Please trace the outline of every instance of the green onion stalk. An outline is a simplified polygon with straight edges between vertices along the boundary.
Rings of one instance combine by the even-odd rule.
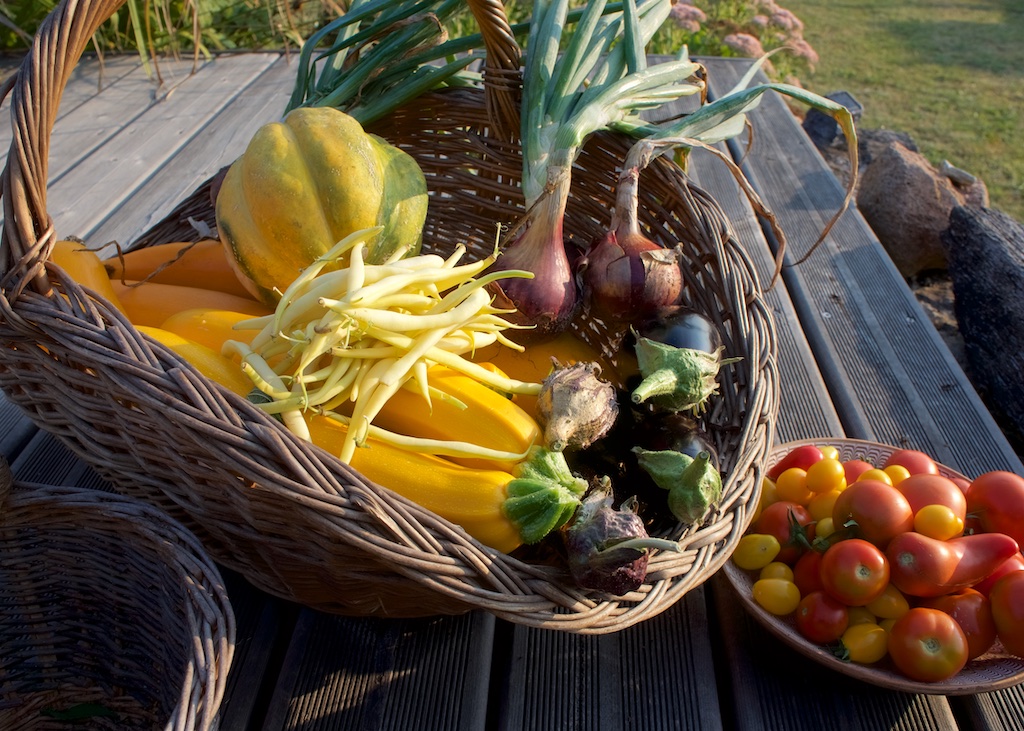
[[[469,10],[465,0],[353,0],[347,11],[317,31],[304,42],[299,56],[297,78],[286,111],[302,106],[330,106],[344,111],[365,126],[424,93],[440,88],[480,84],[479,74],[468,71],[468,67],[483,58],[482,36],[478,33],[456,38],[449,37],[445,24]]]
[[[518,324],[532,325],[539,336],[554,334],[566,328],[580,303],[573,270],[564,241],[564,218],[572,181],[572,168],[586,140],[597,131],[621,128],[646,134],[639,113],[702,91],[705,87],[697,74],[701,67],[686,57],[647,67],[645,47],[671,11],[671,0],[626,0],[612,9],[605,0],[588,0],[567,42],[562,41],[569,17],[568,0],[538,0],[534,4],[525,58],[521,121],[525,215],[494,267],[532,271],[534,279],[502,282],[503,293],[517,309]]]

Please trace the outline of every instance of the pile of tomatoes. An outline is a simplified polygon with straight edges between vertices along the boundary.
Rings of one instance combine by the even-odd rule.
[[[861,459],[841,460],[836,447],[803,445],[794,448],[768,472],[756,516],[731,558],[738,567],[754,574],[753,596],[758,605],[774,615],[791,616],[798,632],[807,640],[828,647],[838,658],[868,665],[888,657],[899,672],[918,682],[939,682],[958,674],[967,662],[988,652],[998,640],[1007,653],[1024,658],[1024,505],[1024,478],[1010,472],[992,471],[971,480],[943,476],[931,456],[915,450],[895,450],[877,467]]]

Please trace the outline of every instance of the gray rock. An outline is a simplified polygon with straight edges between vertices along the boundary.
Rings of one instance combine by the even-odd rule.
[[[946,250],[954,296],[954,309],[965,348],[971,378],[993,412],[1001,415],[1003,421],[1019,435],[1024,433],[1024,338],[1024,226],[1009,216],[997,210],[958,206],[952,209],[948,229],[940,236]]]
[[[942,175],[919,153],[909,150],[897,141],[883,147],[874,157],[864,171],[857,192],[858,207],[903,276],[910,277],[931,269],[946,269],[946,256],[940,237],[948,225],[950,212],[962,202],[950,180]]]

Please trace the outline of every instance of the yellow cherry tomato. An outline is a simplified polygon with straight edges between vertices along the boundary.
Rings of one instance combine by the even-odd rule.
[[[735,564],[740,568],[746,570],[760,570],[773,561],[781,550],[781,545],[775,536],[766,534],[752,533],[743,536],[739,541],[732,557]]]
[[[816,521],[815,532],[815,536],[821,538],[827,538],[835,532],[834,522],[833,518],[829,516]]]
[[[891,483],[895,486],[911,475],[909,471],[906,467],[900,465],[891,465],[884,468],[884,472],[890,477]]]
[[[941,541],[945,541],[961,535],[964,529],[964,520],[947,506],[938,504],[924,505],[914,516],[914,530],[921,534]]]
[[[855,624],[866,623],[874,624],[877,623],[877,617],[866,607],[848,607],[848,614],[849,618],[848,627]]]
[[[847,659],[851,662],[862,664],[871,664],[877,662],[887,655],[888,634],[884,628],[874,622],[866,623],[851,624],[841,637],[841,641],[847,652]]]
[[[760,570],[759,579],[768,579],[775,578],[790,581],[794,581],[794,573],[791,567],[783,562],[773,561]]]
[[[839,460],[827,457],[811,465],[806,471],[806,487],[813,493],[819,494],[843,489],[846,485],[845,468]]]
[[[826,445],[824,446],[819,446],[819,449],[825,459],[838,460],[839,458],[839,451],[837,447],[830,445]]]
[[[897,619],[907,613],[910,608],[908,600],[894,585],[888,584],[880,596],[866,605],[867,609],[879,619]]]
[[[888,634],[897,620],[896,618],[890,618],[888,619],[881,619],[878,623],[886,632]]]
[[[800,592],[794,582],[783,579],[774,578],[770,579],[760,579],[753,584],[752,590],[753,596],[758,605],[768,612],[780,616],[791,614],[796,610],[801,598]]]
[[[833,490],[828,492],[814,494],[806,506],[813,519],[819,521],[824,518],[832,516],[834,505],[842,490]]]
[[[877,468],[871,468],[873,469],[866,470],[858,476],[857,481],[868,480],[874,480],[883,482],[892,486],[892,479],[884,470]]]
[[[776,493],[779,500],[790,501],[805,506],[813,495],[807,487],[807,472],[802,469],[793,467],[786,470],[779,475],[776,480]]]

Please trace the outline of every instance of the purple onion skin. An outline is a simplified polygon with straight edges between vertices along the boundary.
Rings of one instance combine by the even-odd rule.
[[[540,337],[553,336],[567,329],[578,309],[579,297],[574,273],[562,237],[562,228],[560,223],[546,234],[541,224],[531,224],[513,243],[506,246],[491,269],[497,271],[519,269],[533,272],[534,279],[515,278],[505,279],[496,284],[516,311],[505,318],[517,325],[534,327],[532,331],[524,331],[520,341]]]
[[[574,579],[579,586],[618,595],[624,595],[639,588],[646,578],[650,547],[679,549],[671,542],[650,537],[636,509],[636,500],[628,500],[618,509],[612,508],[613,498],[609,483],[594,489],[582,502],[573,521],[562,531],[569,567]]]
[[[652,316],[662,309],[676,305],[680,300],[682,293],[682,276],[674,254],[638,233],[619,233],[609,231],[593,243],[587,255],[582,272],[583,287],[590,306],[598,315],[607,320],[633,323]]]
[[[646,535],[642,520],[634,513],[623,514],[608,507],[594,516],[586,525],[577,526],[574,531],[566,533],[566,545],[570,569],[577,584],[584,588],[592,589],[616,595],[623,595],[640,587],[645,579],[648,561],[647,552],[629,548],[604,547],[614,538],[637,537],[640,530]]]

